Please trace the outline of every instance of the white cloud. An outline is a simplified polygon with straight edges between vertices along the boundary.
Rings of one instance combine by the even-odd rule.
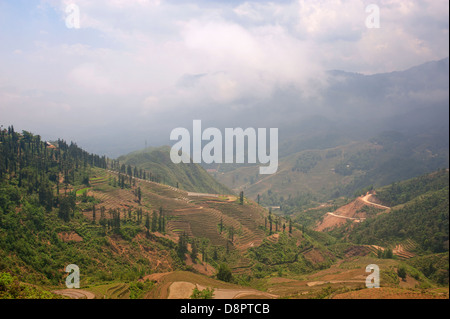
[[[387,72],[404,69],[427,61],[448,57],[448,2],[443,0],[403,1],[380,0],[376,2],[380,8],[381,29],[367,29],[365,25],[367,0],[336,0],[277,2],[246,1],[235,5],[226,2],[204,5],[195,2],[179,4],[173,2],[153,0],[75,0],[80,9],[80,30],[68,30],[64,25],[65,6],[75,1],[42,0],[39,7],[52,7],[60,13],[60,21],[54,21],[55,29],[43,20],[40,35],[29,48],[15,46],[9,50],[9,56],[2,52],[0,56],[4,62],[0,69],[0,86],[3,90],[2,101],[16,106],[7,110],[12,119],[24,109],[24,103],[18,103],[14,96],[29,96],[28,92],[37,91],[43,93],[38,102],[28,98],[27,117],[32,121],[35,115],[48,105],[64,105],[60,109],[73,114],[80,108],[106,115],[104,123],[113,125],[135,111],[147,125],[160,124],[162,116],[185,116],[188,112],[195,113],[215,107],[232,111],[252,108],[260,102],[270,100],[276,93],[286,88],[299,90],[304,96],[318,98],[316,89],[324,84],[323,70],[339,69],[364,73]],[[9,95],[5,95],[6,87],[13,87]],[[183,80],[190,85],[179,85]]]

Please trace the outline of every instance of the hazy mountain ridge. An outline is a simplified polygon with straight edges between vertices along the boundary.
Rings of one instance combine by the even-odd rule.
[[[424,132],[438,128],[448,128],[449,103],[449,58],[436,61],[432,61],[403,71],[366,75],[341,71],[329,71],[328,84],[320,93],[322,101],[320,105],[325,106],[327,111],[299,122],[294,126],[289,126],[280,128],[281,143],[285,147],[293,148],[290,144],[299,145],[296,150],[300,150],[305,138],[318,138],[325,134],[331,137],[331,141],[336,140],[340,137],[349,140],[359,140],[373,136],[387,130],[397,130],[407,134],[420,131]],[[289,155],[282,147],[280,154]],[[307,144],[308,148],[313,148],[312,142]],[[315,146],[320,148],[321,144]]]
[[[299,121],[294,125],[280,127],[279,153],[280,161],[278,173],[264,178],[257,175],[254,168],[235,165],[230,168],[222,164],[219,173],[215,175],[221,182],[234,189],[244,189],[247,195],[255,199],[257,194],[263,195],[270,189],[280,197],[298,196],[292,188],[296,183],[298,192],[311,195],[317,200],[327,200],[331,196],[352,195],[354,191],[372,185],[379,187],[396,181],[411,178],[441,168],[448,168],[449,152],[449,96],[448,92],[449,80],[449,58],[433,61],[401,71],[370,75],[366,75],[340,71],[329,71],[329,85],[321,92],[322,100],[321,105],[328,105],[329,113],[324,113]],[[296,161],[307,153],[315,151],[321,153],[321,160],[307,171],[287,175],[289,170],[296,171]],[[265,204],[279,205],[281,201],[272,199]],[[337,156],[329,157],[326,153],[338,152]],[[317,186],[315,182],[321,177],[322,184]],[[349,165],[349,170],[335,168],[343,168]]]

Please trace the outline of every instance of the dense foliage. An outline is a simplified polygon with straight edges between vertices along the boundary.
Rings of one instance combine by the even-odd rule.
[[[135,280],[150,270],[150,261],[139,256],[136,235],[145,231],[142,210],[128,211],[125,218],[120,218],[119,210],[97,207],[97,221],[88,220],[82,213],[83,208],[95,209],[96,200],[86,192],[93,172],[104,171],[108,166],[108,160],[104,157],[87,153],[73,143],[68,144],[60,139],[52,144],[41,141],[40,137],[27,132],[17,133],[11,127],[0,132],[0,271],[9,271],[18,276],[19,280],[31,283],[49,285],[61,285],[66,274],[64,270],[68,264],[76,264],[82,269],[83,275],[81,279],[83,283],[117,280]],[[156,250],[174,250],[175,246],[172,242],[149,235],[143,239],[146,247]],[[113,240],[124,241],[131,255],[124,259],[118,254],[114,254]],[[61,239],[63,234],[76,234],[82,241],[69,241]],[[123,174],[123,186],[130,187],[133,183],[133,176]],[[161,209],[159,213],[160,226],[159,230],[163,231],[164,223],[163,213]]]
[[[443,169],[432,174],[428,174],[409,180],[397,183],[395,183],[377,190],[377,198],[383,202],[386,205],[391,207],[408,202],[416,197],[431,191],[435,191],[443,188],[449,185],[449,174],[448,170]]]
[[[366,244],[371,244],[395,242],[400,242],[406,239],[413,239],[419,246],[422,250],[435,253],[448,251],[449,229],[449,190],[448,186],[439,190],[428,193],[419,198],[407,203],[403,208],[394,210],[388,214],[382,214],[376,218],[357,225],[351,233],[349,239],[357,243]]]

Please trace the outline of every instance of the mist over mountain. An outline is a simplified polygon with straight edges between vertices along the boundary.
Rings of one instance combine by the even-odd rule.
[[[327,111],[319,113],[305,120],[285,126],[280,126],[281,156],[297,151],[310,148],[322,148],[335,146],[350,141],[367,139],[383,131],[395,130],[407,134],[416,134],[420,133],[437,134],[443,137],[443,142],[448,141],[449,117],[449,59],[430,62],[404,71],[371,75],[365,75],[340,71],[329,71],[328,86],[321,92],[323,98],[317,108],[327,108]],[[291,114],[290,121],[296,114]]]
[[[407,134],[414,132],[427,132],[433,129],[448,133],[449,101],[449,58],[433,61],[402,71],[369,75],[334,70],[328,72],[315,82],[311,82],[307,91],[294,87],[280,87],[269,97],[262,100],[243,100],[227,107],[212,104],[200,105],[196,108],[182,108],[175,112],[160,112],[150,116],[146,130],[141,129],[143,118],[135,119],[135,125],[125,125],[119,129],[115,127],[99,127],[98,131],[92,132],[88,140],[83,138],[78,142],[88,150],[114,157],[145,147],[145,143],[156,146],[174,144],[169,140],[170,132],[177,127],[185,127],[192,132],[192,120],[197,119],[202,120],[202,128],[216,127],[222,130],[227,127],[267,127],[279,127],[280,155],[286,155],[293,146],[296,151],[304,148],[319,147],[325,143],[328,147],[350,141],[369,138],[385,130],[397,130]],[[193,81],[188,85],[195,86],[197,77],[185,77],[183,83]],[[296,147],[292,143],[305,145]],[[149,125],[157,119],[157,124]]]

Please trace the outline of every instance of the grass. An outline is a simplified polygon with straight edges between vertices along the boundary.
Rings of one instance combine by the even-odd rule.
[[[89,188],[91,187],[84,187],[86,188],[79,189],[76,191],[76,195],[79,196],[83,194],[85,192],[91,189]]]

